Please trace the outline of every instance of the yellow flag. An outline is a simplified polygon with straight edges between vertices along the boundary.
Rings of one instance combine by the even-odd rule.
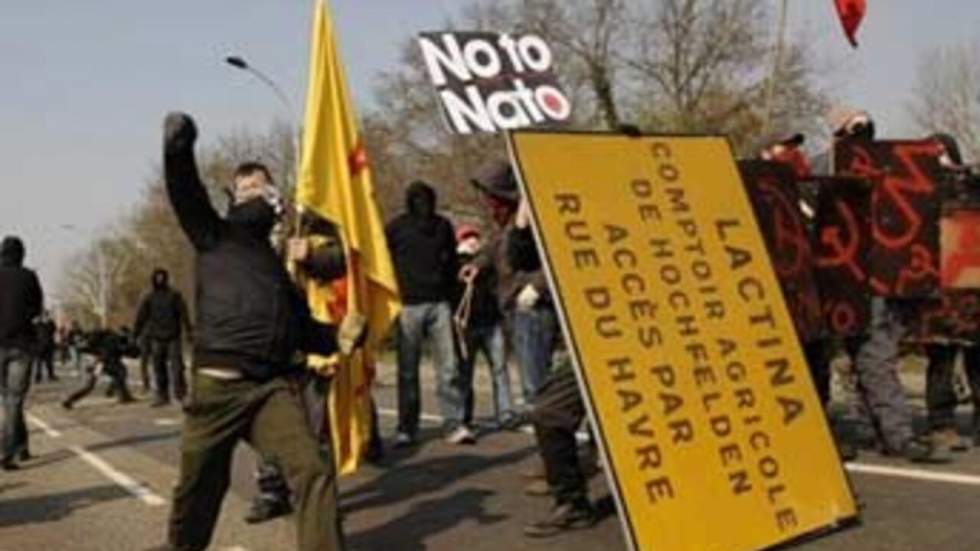
[[[370,435],[371,412],[370,389],[373,378],[375,355],[381,340],[401,308],[396,279],[384,234],[384,224],[377,205],[371,176],[344,70],[338,53],[333,25],[326,0],[317,0],[313,24],[309,80],[300,171],[296,193],[298,205],[337,225],[343,242],[348,265],[347,277],[332,285],[308,284],[306,289],[313,314],[320,320],[338,323],[345,313],[359,313],[367,318],[369,335],[366,346],[351,358],[343,360],[337,365],[329,402],[330,419],[338,469],[344,475],[357,469]],[[331,359],[311,358],[311,362],[322,365]]]

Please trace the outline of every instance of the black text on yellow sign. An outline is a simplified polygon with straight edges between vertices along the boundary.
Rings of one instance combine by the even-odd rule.
[[[855,504],[758,228],[726,139],[710,137],[644,137],[523,131],[510,135],[511,154],[524,192],[530,200],[538,236],[570,348],[611,470],[610,476],[632,548],[648,551],[736,551],[765,549],[855,517]]]

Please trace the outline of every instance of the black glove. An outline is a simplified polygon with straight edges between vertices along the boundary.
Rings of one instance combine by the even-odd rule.
[[[177,112],[172,112],[167,115],[164,123],[164,144],[165,152],[169,153],[184,150],[193,147],[198,135],[196,126],[192,118],[185,113]]]

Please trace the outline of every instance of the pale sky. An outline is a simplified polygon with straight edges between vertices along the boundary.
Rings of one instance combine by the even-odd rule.
[[[240,54],[279,82],[299,110],[303,106],[308,58],[309,24],[314,0],[0,0],[0,160],[3,196],[0,200],[0,234],[16,233],[26,238],[29,264],[39,270],[45,285],[53,290],[58,272],[71,252],[85,243],[87,234],[117,218],[136,202],[153,164],[159,162],[161,119],[168,110],[182,109],[196,116],[204,139],[237,129],[265,130],[276,118],[290,118],[269,91],[249,76],[222,63],[225,55]],[[931,47],[975,38],[980,20],[980,3],[975,0],[869,0],[869,15],[860,33],[861,49],[851,51],[840,30],[830,0],[791,0],[791,30],[814,41],[832,72],[834,95],[842,101],[873,110],[885,135],[900,135],[910,127],[906,106],[911,91],[918,55]],[[363,108],[370,104],[372,75],[397,63],[398,44],[421,30],[437,30],[461,2],[450,0],[331,0],[356,100]]]

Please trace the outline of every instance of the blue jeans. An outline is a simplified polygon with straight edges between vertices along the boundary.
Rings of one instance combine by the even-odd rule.
[[[552,370],[552,356],[554,352],[558,327],[556,315],[551,306],[538,306],[529,310],[514,310],[511,321],[512,344],[514,354],[522,375],[522,386],[525,408],[530,408],[539,391],[547,380]]]
[[[452,316],[449,304],[445,302],[406,305],[399,316],[397,350],[398,372],[398,431],[413,436],[417,434],[421,410],[421,395],[419,370],[422,354],[423,341],[429,337],[438,380],[437,393],[446,427],[449,431],[463,424],[463,389],[454,348]]]
[[[912,417],[898,373],[900,349],[898,344],[906,331],[901,311],[894,302],[876,296],[871,303],[871,319],[868,336],[848,342],[848,348],[854,362],[859,402],[856,407],[860,429],[867,430],[867,426],[860,423],[868,423],[885,450],[891,453],[901,453],[907,442],[913,438]]]
[[[0,404],[3,416],[2,427],[2,446],[0,446],[0,461],[5,463],[14,460],[18,453],[26,450],[28,445],[28,434],[24,414],[24,404],[30,383],[31,367],[31,355],[21,350],[6,348],[0,348]]]
[[[494,399],[495,415],[498,422],[503,422],[514,415],[510,385],[510,379],[506,361],[505,341],[502,327],[498,324],[485,327],[470,327],[466,329],[464,339],[467,350],[465,355],[460,358],[460,369],[464,394],[464,403],[465,411],[464,420],[467,425],[472,423],[474,404],[473,378],[477,354],[482,352],[491,371]]]

